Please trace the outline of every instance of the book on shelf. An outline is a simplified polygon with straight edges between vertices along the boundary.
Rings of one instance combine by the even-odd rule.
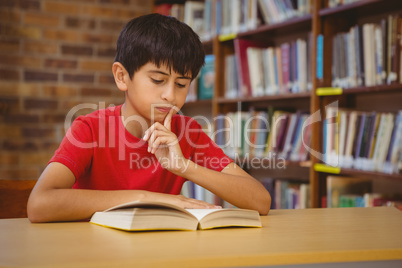
[[[212,99],[213,97],[214,90],[215,74],[215,56],[213,55],[206,55],[205,58],[205,65],[201,68],[198,80],[198,99],[201,100],[205,100]]]
[[[307,14],[311,13],[312,5],[313,2],[310,0],[300,0],[296,1],[292,0],[274,1],[264,0],[259,0],[258,2],[262,15],[265,24],[273,24],[282,22],[299,16],[303,16]]]
[[[258,19],[257,0],[207,0],[203,1],[185,1],[184,4],[160,4],[155,6],[154,11],[161,14],[174,17],[188,24],[200,37],[201,41],[206,41],[210,40],[216,36],[223,35],[235,34],[256,28],[258,24]]]
[[[310,33],[304,38],[298,38],[292,41],[285,42],[277,46],[267,46],[267,43],[243,39],[238,38],[234,40],[236,63],[229,55],[225,62],[225,77],[233,77],[232,73],[233,69],[232,65],[236,64],[238,68],[238,81],[237,85],[238,94],[234,93],[234,87],[229,82],[225,96],[230,97],[234,96],[245,97],[257,97],[267,95],[306,92],[312,89],[312,84],[311,77],[309,74],[311,70],[311,61],[308,57],[311,53],[312,46],[311,41],[311,35]]]
[[[224,208],[232,208],[233,206],[223,200],[218,196],[214,194],[208,190],[190,181],[187,181],[183,184],[181,194],[186,197],[205,201],[205,202],[216,205],[221,206]]]
[[[158,13],[162,15],[168,16],[171,15],[172,4],[167,3],[163,3],[161,4],[155,5],[154,9],[154,13]]]
[[[228,99],[240,97],[239,94],[239,87],[238,70],[238,66],[236,56],[233,54],[225,56],[225,74],[224,72],[225,78],[225,98],[229,98]]]
[[[234,48],[237,62],[238,70],[237,75],[238,73],[239,85],[239,93],[238,95],[242,97],[253,96],[252,91],[250,79],[250,69],[248,61],[247,53],[247,49],[251,47],[256,48],[262,48],[266,46],[266,44],[262,42],[255,41],[239,38],[234,39]]]
[[[271,208],[280,209],[299,209],[310,208],[310,185],[307,183],[281,179],[269,179],[265,178],[262,182],[267,189],[271,189],[270,193],[271,195]]]
[[[364,194],[372,192],[372,181],[367,179],[351,177],[331,176],[327,176],[326,180],[327,190],[327,194],[326,199],[328,208],[344,207],[353,202],[355,203],[353,206],[356,206],[356,204],[361,204],[358,199],[356,200],[355,196],[363,197]],[[354,196],[352,199],[352,194]],[[341,205],[341,201],[343,202]],[[350,200],[353,199],[353,201]]]
[[[329,0],[328,2],[328,6],[329,8],[333,8],[338,6],[352,3],[357,2],[362,0]]]
[[[332,43],[332,87],[340,87],[345,89],[363,86],[367,87],[388,84],[401,83],[402,79],[401,74],[401,65],[402,57],[400,52],[401,48],[402,18],[398,15],[388,15],[376,23],[366,23],[350,27],[349,31],[336,34],[333,38]]]
[[[216,32],[217,35],[222,35],[235,34],[256,28],[258,24],[257,0],[217,0],[213,1],[213,5],[217,13],[216,18],[217,23],[219,31]]]
[[[186,98],[186,102],[193,102],[198,100],[198,88],[199,74],[190,84],[188,93]]]
[[[113,207],[102,212],[95,212],[91,218],[90,222],[101,226],[119,229],[129,231],[169,230],[186,230],[209,229],[223,227],[262,227],[259,213],[253,210],[241,209],[184,209],[174,205],[161,202],[141,201],[133,201]]]
[[[344,168],[352,168],[360,170],[384,172],[391,174],[399,174],[398,164],[402,161],[400,153],[402,145],[401,140],[402,132],[401,121],[402,111],[399,111],[397,115],[390,113],[366,112],[343,109],[338,110],[329,108],[328,110],[332,118],[336,118],[336,122],[329,123],[325,121],[323,132],[324,156],[325,154],[324,162],[327,164],[337,166]]]
[[[186,1],[184,7],[184,16],[183,20],[186,24],[192,28],[194,32],[198,34],[199,36],[203,36],[205,31],[204,26],[204,14],[205,4],[204,2],[194,1]]]
[[[400,210],[402,210],[402,196],[399,194],[391,194],[371,193],[367,193],[363,196],[365,208],[366,207],[386,206],[390,206],[398,208]]]
[[[273,111],[272,107],[267,110],[256,110],[252,108],[248,111],[244,111],[230,112],[226,114],[219,114],[217,118],[215,142],[222,148],[227,155],[233,158],[238,157],[277,158],[294,161],[305,161],[309,159],[308,150],[311,140],[311,127],[308,123],[308,114],[301,111],[294,113],[279,110]]]

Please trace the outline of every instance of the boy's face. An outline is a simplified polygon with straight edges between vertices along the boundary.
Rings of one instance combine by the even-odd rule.
[[[149,62],[136,71],[131,81],[129,78],[127,84],[126,99],[126,103],[129,109],[131,115],[138,115],[149,122],[163,122],[166,116],[172,108],[176,111],[179,111],[185,102],[191,80],[191,74],[182,75],[170,70],[165,64],[158,67],[153,63]]]

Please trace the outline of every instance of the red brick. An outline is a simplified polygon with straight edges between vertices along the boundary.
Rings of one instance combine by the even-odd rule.
[[[76,88],[60,85],[55,86],[51,85],[44,85],[43,88],[43,94],[44,96],[57,97],[63,97],[76,96],[77,94],[77,90]]]
[[[44,63],[44,65],[45,67],[56,68],[73,69],[77,68],[78,63],[77,62],[76,60],[57,59],[56,59],[46,59]]]
[[[22,38],[39,39],[42,37],[42,33],[40,28],[25,26],[6,25],[2,25],[1,30],[2,35],[7,36]]]
[[[115,18],[115,14],[114,9],[113,9],[109,6],[92,5],[90,6],[85,6],[81,9],[84,14],[88,14],[88,16],[93,17],[102,17]]]
[[[61,140],[58,142],[44,142],[42,143],[40,148],[42,149],[40,150],[47,150],[45,151],[55,152],[53,151],[57,150],[60,145]]]
[[[99,78],[99,83],[104,84],[115,84],[115,81],[113,75],[100,75]]]
[[[79,38],[78,35],[76,31],[66,30],[56,30],[46,29],[48,30],[44,30],[44,38],[51,40],[56,40],[72,42],[77,42]]]
[[[3,138],[16,138],[21,137],[21,128],[18,126],[5,125],[1,125],[0,128],[0,137]]]
[[[116,85],[112,90],[112,96],[113,98],[117,98],[118,101],[117,102],[119,103],[123,101],[125,96],[124,92],[120,91],[117,87]]]
[[[2,153],[4,152],[0,153],[0,166],[18,165],[19,161],[19,154],[13,153]]]
[[[0,69],[0,80],[14,81],[18,81],[20,79],[20,75],[19,71],[6,69]]]
[[[4,169],[6,170],[0,169],[0,177],[3,179],[15,180],[22,179],[37,179],[40,174],[39,175],[39,170],[36,168],[18,168],[14,169]]]
[[[47,27],[58,27],[59,25],[60,18],[56,16],[52,15],[45,14],[39,13],[26,13],[24,17],[24,20],[25,24],[30,25],[35,25]]]
[[[57,81],[58,79],[58,74],[56,73],[45,72],[39,71],[25,71],[24,74],[24,81],[30,81],[28,82],[35,81]]]
[[[36,165],[46,165],[49,161],[53,155],[54,154],[47,152],[35,153],[29,152],[31,153],[26,153],[21,155],[20,157],[20,161],[23,166]]]
[[[44,11],[46,12],[53,13],[72,14],[76,15],[77,14],[80,12],[80,6],[75,3],[61,2],[54,1],[52,2],[49,1],[44,3]]]
[[[106,30],[113,31],[119,33],[122,29],[126,23],[126,22],[119,21],[115,20],[105,20],[100,22],[100,27],[102,30]]]
[[[37,127],[24,127],[21,129],[22,135],[23,137],[28,138],[51,138],[55,137],[55,133],[54,129],[49,128]]]
[[[0,51],[5,52],[19,52],[20,48],[20,41],[18,40],[0,40]]]
[[[24,105],[25,109],[29,109],[27,110],[34,109],[49,110],[53,110],[57,109],[58,103],[58,101],[52,100],[34,99],[30,98],[32,99],[25,99],[24,101]]]
[[[9,124],[14,124],[33,123],[39,123],[39,115],[25,114],[11,114],[5,117],[5,122]]]
[[[129,4],[130,2],[130,0],[100,0],[100,3],[115,4]]]
[[[115,16],[119,18],[125,19],[126,20],[130,20],[136,17],[143,15],[143,11],[138,9],[132,10],[134,9],[117,9],[115,12]]]
[[[19,0],[19,5],[21,9],[26,10],[40,10],[40,1],[38,0]]]
[[[110,61],[89,60],[83,60],[80,65],[82,70],[99,71],[112,71],[112,62]]]
[[[4,64],[10,66],[19,66],[37,68],[41,67],[41,59],[37,58],[38,57],[24,56],[16,55],[12,55],[2,54],[4,55],[0,55],[0,64]]]
[[[19,23],[21,18],[21,12],[18,10],[0,10],[0,22],[4,22],[8,23],[12,22],[13,23]]]
[[[13,113],[14,113],[19,110],[20,106],[19,98],[13,97],[2,97],[4,96],[0,97],[0,114],[1,114],[7,117],[8,116]]]
[[[1,84],[1,94],[7,96],[19,96],[17,97],[26,96],[32,96],[39,95],[40,93],[40,85],[33,83],[12,82],[8,82],[2,81]]]
[[[90,56],[93,54],[93,50],[92,47],[88,46],[76,46],[68,45],[64,45],[60,48],[62,49],[62,54],[66,55],[85,56]]]
[[[65,20],[65,24],[67,28],[82,29],[94,29],[96,26],[95,20],[91,19],[87,19],[74,17],[67,17]]]
[[[11,152],[18,151],[18,152],[25,151],[38,151],[40,148],[37,143],[23,139],[14,139],[10,140],[7,140],[3,142],[2,150]]]
[[[104,48],[98,48],[97,55],[97,56],[101,57],[105,57],[114,58],[116,54],[116,49],[113,47],[108,47]]]
[[[64,123],[66,118],[66,115],[64,114],[45,114],[43,117],[43,122],[46,123],[54,124],[55,123]]]
[[[96,88],[82,88],[81,91],[81,95],[85,97],[92,96],[98,96],[107,97],[111,96],[111,91],[110,89]]]
[[[91,34],[85,33],[82,35],[82,39],[84,42],[95,43],[101,43],[112,44],[114,39],[112,38],[115,38],[111,35],[101,34]]]
[[[78,82],[89,83],[93,83],[94,81],[94,75],[78,74],[64,74],[63,77],[63,81],[66,82]]]
[[[65,101],[61,101],[60,105],[60,109],[64,111],[70,110],[71,109],[76,106],[83,103],[81,102],[83,101],[67,100]]]
[[[0,7],[5,8],[11,8],[15,7],[17,3],[15,2],[17,1],[4,0],[0,0]]]
[[[52,54],[56,54],[58,51],[58,46],[54,44],[50,44],[42,42],[24,42],[23,47],[23,51],[26,52],[38,54],[45,54],[47,55]]]

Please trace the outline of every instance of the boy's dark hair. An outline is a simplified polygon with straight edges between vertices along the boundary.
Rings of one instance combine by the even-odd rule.
[[[125,67],[129,74],[131,79],[136,71],[148,62],[152,62],[158,66],[165,64],[176,72],[182,75],[191,73],[192,79],[196,77],[204,63],[205,59],[205,52],[198,36],[189,26],[181,22],[175,18],[162,15],[155,13],[138,17],[133,19],[127,23],[120,33],[117,43],[117,49],[115,61],[120,63]]]

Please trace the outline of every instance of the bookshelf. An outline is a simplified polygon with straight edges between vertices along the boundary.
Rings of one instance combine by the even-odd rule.
[[[402,1],[361,0],[352,3],[329,8],[325,0],[317,4],[315,19],[314,36],[323,35],[323,59],[322,77],[317,78],[315,82],[316,93],[312,97],[312,111],[325,111],[325,107],[329,104],[337,101],[340,109],[370,113],[375,112],[377,116],[381,113],[392,113],[396,115],[402,108],[402,86],[399,80],[390,83],[386,79],[390,72],[385,63],[389,59],[386,53],[390,50],[388,46],[384,49],[381,45],[386,46],[389,34],[388,29],[389,22],[382,24],[389,15],[402,15]],[[376,46],[375,55],[382,59],[376,58],[376,68],[382,68],[384,76],[370,85],[368,79],[359,85],[334,86],[334,73],[337,66],[333,39],[342,33],[347,33],[353,27],[358,25],[363,29],[365,24],[373,24],[378,25],[379,32],[388,34],[385,38],[382,34],[380,39],[374,41]],[[352,177],[369,179],[376,185],[387,184],[391,190],[401,195],[402,183],[402,174],[394,172],[390,174],[377,170],[367,170],[372,167],[356,167],[356,157],[354,157],[354,163],[352,167],[347,167],[341,163],[336,166],[331,166],[312,156],[312,166],[310,172],[310,182],[314,185],[312,202],[314,207],[322,206],[322,199],[327,193],[326,180],[328,176],[335,175],[343,177]],[[313,148],[322,153],[329,138],[324,136],[326,122],[319,122],[313,131],[314,139]],[[368,77],[369,61],[363,51],[364,70],[363,77]],[[373,153],[369,153],[367,159],[374,159]],[[356,38],[351,40],[349,35],[348,42],[355,42]],[[400,45],[396,44],[396,50],[400,50]],[[395,57],[399,62],[399,51]],[[337,129],[342,121],[338,119]],[[401,66],[395,70],[399,73]],[[368,41],[363,39],[363,45]],[[378,47],[382,48],[379,53]],[[399,79],[399,74],[395,77]],[[397,31],[400,31],[399,25]]]
[[[219,115],[238,111],[265,110],[269,107],[275,109],[293,111],[306,111],[312,114],[318,111],[324,120],[327,105],[337,101],[340,109],[345,109],[383,113],[396,113],[402,109],[402,85],[398,83],[384,83],[367,86],[362,84],[345,87],[333,84],[333,38],[340,33],[347,32],[355,25],[378,22],[390,14],[402,14],[402,1],[380,0],[357,0],[347,4],[329,7],[329,0],[313,1],[305,1],[310,3],[310,13],[292,17],[278,22],[269,24],[264,21],[264,15],[258,3],[258,17],[259,23],[256,27],[235,33],[227,33],[215,35],[211,38],[203,41],[207,53],[215,55],[215,74],[214,95],[211,101],[198,101],[192,102],[184,110],[186,114],[207,113],[211,118],[215,118]],[[237,54],[236,43],[238,39],[259,43],[264,47],[277,47],[284,43],[290,42],[301,38],[308,41],[308,75],[310,75],[310,89],[299,92],[290,91],[256,96],[249,94],[229,98],[225,95],[226,87],[225,73],[228,67],[225,62],[225,56]],[[260,180],[267,176],[281,180],[298,178],[302,181],[308,182],[310,186],[310,207],[318,207],[322,206],[322,199],[326,194],[326,177],[332,175],[365,178],[373,180],[379,185],[384,179],[391,188],[402,188],[402,176],[398,174],[388,174],[376,171],[359,170],[354,168],[334,167],[327,165],[315,155],[311,153],[309,161],[285,161],[286,169],[280,170],[264,168],[270,160],[263,158],[259,165],[245,170]],[[320,121],[311,124],[311,151],[324,152],[324,122]],[[244,157],[236,159],[241,164],[245,163]],[[173,3],[174,1],[162,1]]]

